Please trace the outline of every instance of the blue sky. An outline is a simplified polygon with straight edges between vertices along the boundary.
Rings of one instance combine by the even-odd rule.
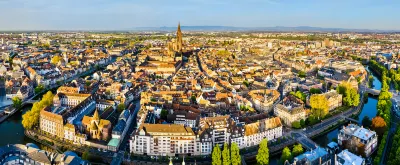
[[[147,27],[176,26],[179,21],[184,25],[212,25],[246,27],[296,26],[307,26],[341,28],[378,29],[387,30],[400,30],[400,0],[394,0],[0,0],[0,30],[123,30],[135,27]]]

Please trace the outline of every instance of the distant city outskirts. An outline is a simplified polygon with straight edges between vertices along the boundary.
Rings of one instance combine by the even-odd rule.
[[[146,165],[150,164],[181,165],[244,165],[248,164],[273,165],[397,165],[399,160],[400,138],[400,111],[398,105],[400,101],[400,35],[393,32],[367,32],[359,33],[355,31],[319,32],[293,32],[283,28],[281,32],[244,30],[234,31],[215,30],[199,31],[184,31],[179,22],[175,32],[164,31],[108,32],[8,32],[0,33],[0,136],[0,164],[47,164],[51,165],[124,164]]]

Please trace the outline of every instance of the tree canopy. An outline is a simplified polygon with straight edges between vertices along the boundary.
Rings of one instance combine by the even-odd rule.
[[[54,55],[51,59],[51,63],[55,65],[59,64],[58,63],[61,59],[61,57],[57,55]]]
[[[223,165],[231,165],[230,153],[228,144],[226,143],[224,143],[224,145],[222,153]]]
[[[337,91],[338,93],[343,95],[343,103],[347,106],[358,106],[358,105],[360,102],[360,97],[358,93],[356,88],[351,85],[350,83],[344,81],[337,87]]]
[[[298,145],[294,145],[293,150],[293,156],[297,156],[303,153],[304,152],[303,148],[301,144],[296,144]]]
[[[282,152],[282,153],[280,161],[282,165],[286,160],[290,161],[292,159],[292,155],[291,150],[287,147],[285,147]]]
[[[40,111],[44,108],[53,104],[53,98],[54,96],[51,91],[48,91],[47,93],[43,95],[42,100],[33,104],[32,109],[28,111],[22,116],[23,120],[22,119],[22,124],[25,129],[32,129],[33,127],[34,126],[39,124]]]
[[[231,154],[231,159],[232,165],[240,165],[241,163],[241,159],[239,151],[240,151],[238,145],[235,143],[231,143],[231,148],[230,146]]]
[[[221,151],[219,146],[220,145],[216,144],[213,149],[212,154],[212,165],[222,165],[221,155]]]
[[[316,117],[320,119],[322,119],[327,115],[329,111],[327,98],[323,95],[319,94],[313,94],[315,95],[311,95],[310,100],[310,104],[312,108],[312,114]]]
[[[260,165],[268,165],[269,163],[269,152],[268,145],[268,141],[266,138],[264,139],[260,142],[258,152],[256,156],[257,163]]]
[[[18,97],[16,96],[12,98],[13,106],[13,107],[17,109],[21,108],[22,104],[22,100]]]

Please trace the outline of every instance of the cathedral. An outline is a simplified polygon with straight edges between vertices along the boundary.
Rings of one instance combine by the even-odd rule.
[[[181,31],[180,23],[179,22],[176,34],[176,39],[171,39],[173,40],[168,43],[168,55],[171,56],[180,57],[182,56],[183,46],[182,32]]]

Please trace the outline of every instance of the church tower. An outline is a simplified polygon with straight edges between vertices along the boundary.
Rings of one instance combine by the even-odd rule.
[[[179,52],[182,52],[182,43],[183,45],[182,34],[180,24],[179,22],[178,24],[178,29],[177,27],[176,38],[177,36],[176,41],[176,46],[177,50],[175,51]]]

